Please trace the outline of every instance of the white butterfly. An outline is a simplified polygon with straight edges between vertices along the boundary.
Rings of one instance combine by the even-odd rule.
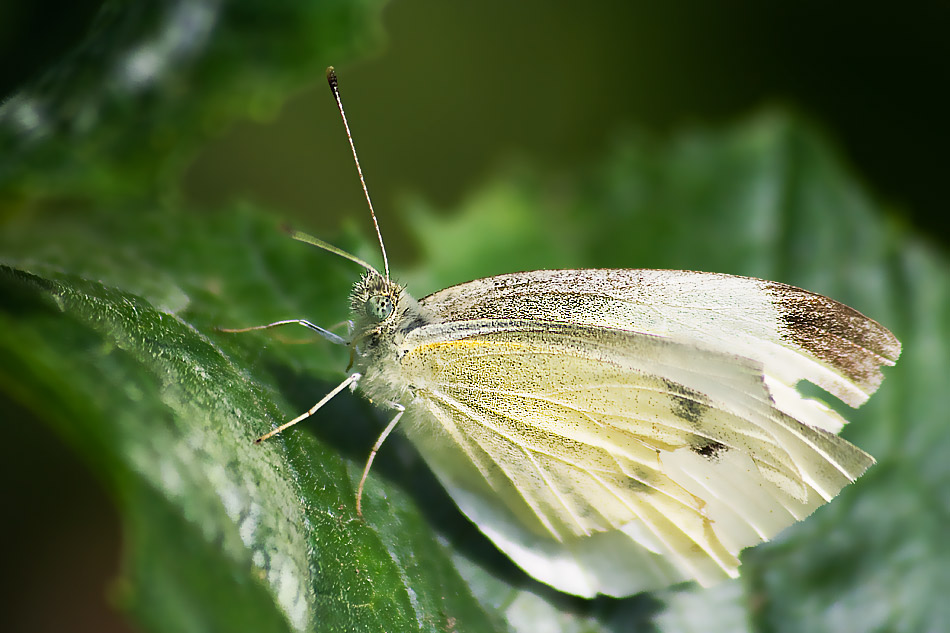
[[[347,386],[356,386],[371,399],[399,410],[374,447],[359,486],[360,493],[374,455],[397,421],[462,511],[502,550],[532,576],[560,590],[582,596],[627,595],[691,578],[706,586],[738,574],[740,550],[769,539],[831,499],[873,463],[872,457],[836,435],[846,422],[835,411],[798,393],[796,383],[809,380],[852,406],[860,406],[881,384],[881,365],[894,365],[901,345],[887,329],[852,309],[825,297],[783,284],[722,274],[660,270],[548,270],[502,275],[449,287],[417,302],[386,274],[320,240],[299,233],[294,236],[358,262],[368,271],[353,288],[350,333],[345,339],[301,319],[276,323],[301,323],[352,349],[353,363],[349,377],[307,413],[268,434],[265,438],[308,416]],[[331,69],[327,73],[339,105],[339,95]]]

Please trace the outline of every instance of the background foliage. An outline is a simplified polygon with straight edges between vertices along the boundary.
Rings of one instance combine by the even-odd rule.
[[[371,183],[382,174],[382,223],[400,275],[416,296],[475,277],[522,269],[585,266],[687,268],[753,275],[800,285],[851,304],[892,328],[905,344],[903,357],[869,405],[848,415],[847,437],[877,457],[879,464],[835,501],[773,543],[745,552],[742,580],[707,592],[688,585],[624,600],[576,600],[534,583],[496,551],[457,512],[407,443],[394,437],[381,455],[368,486],[365,523],[354,517],[353,490],[367,451],[386,416],[354,396],[342,395],[306,427],[258,448],[250,439],[309,406],[342,376],[346,354],[297,333],[234,337],[213,330],[298,316],[329,325],[345,319],[345,296],[357,273],[353,266],[289,240],[277,229],[287,217],[335,233],[335,242],[373,261],[377,257],[332,104],[321,86],[319,118],[331,133],[291,126],[331,167],[315,167],[289,142],[290,163],[276,162],[271,123],[227,125],[241,116],[269,120],[294,92],[382,41],[376,3],[206,2],[154,6],[109,2],[91,8],[71,39],[60,31],[57,51],[19,78],[0,108],[0,380],[11,452],[3,467],[13,486],[8,542],[22,544],[12,556],[18,588],[7,592],[15,631],[55,628],[41,604],[67,605],[79,588],[60,579],[119,574],[108,589],[111,602],[147,631],[273,630],[578,631],[732,631],[943,630],[950,616],[937,588],[950,585],[950,563],[942,538],[950,513],[946,373],[950,350],[950,281],[945,257],[871,197],[820,132],[803,117],[775,107],[714,128],[667,120],[664,135],[628,124],[590,134],[592,146],[570,149],[567,159],[520,154],[477,167],[465,182],[442,171],[440,152],[409,165],[437,182],[432,196],[410,185],[399,194],[383,174],[405,174],[407,161],[375,162],[372,125],[401,102],[411,102],[429,129],[451,136],[459,125],[437,123],[447,107],[478,97],[473,110],[513,102],[508,67],[486,75],[455,61],[460,82],[438,89],[430,102],[418,96],[416,76],[407,71],[360,85],[358,67],[340,76]],[[105,490],[115,510],[102,509],[66,469],[76,456]],[[303,215],[292,198],[270,198],[255,178],[302,192],[323,217]],[[580,28],[553,19],[524,29],[524,45]],[[606,37],[570,43],[570,50],[597,57],[615,45]],[[552,139],[577,133],[542,109],[540,127]],[[101,546],[122,539],[120,572],[109,567]],[[496,136],[522,140],[517,106]],[[452,51],[445,31],[416,25],[419,32]],[[70,614],[70,628],[104,630],[103,624]],[[308,110],[310,90],[290,101],[287,110]],[[485,152],[469,138],[461,152]],[[548,94],[554,112],[565,107]]]

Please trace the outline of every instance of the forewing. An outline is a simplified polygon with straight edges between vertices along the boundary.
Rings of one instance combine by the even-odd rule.
[[[469,282],[434,293],[421,301],[447,322],[486,319],[529,319],[623,329],[704,343],[711,349],[724,349],[761,363],[766,376],[790,388],[803,379],[820,386],[852,406],[859,406],[876,390],[882,380],[881,365],[893,365],[900,353],[900,343],[886,328],[841,303],[792,286],[745,277],[688,271],[587,269],[522,272]],[[808,415],[802,410],[793,415]]]
[[[578,594],[611,593],[645,575],[662,585],[674,578],[696,578],[705,585],[737,573],[739,550],[769,538],[797,519],[802,519],[868,468],[872,458],[835,435],[800,423],[773,406],[759,362],[686,341],[616,329],[498,318],[429,326],[410,334],[401,364],[415,391],[409,434],[463,510],[503,549],[532,574],[553,585]],[[594,544],[610,542],[637,545],[657,569],[618,571],[615,560]],[[565,586],[563,561],[590,575],[592,563],[604,567],[604,573],[632,576],[607,586],[595,579],[588,590]]]

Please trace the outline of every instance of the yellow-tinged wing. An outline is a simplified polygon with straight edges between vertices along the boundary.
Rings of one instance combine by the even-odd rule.
[[[778,385],[792,387],[802,379],[814,383],[852,406],[860,406],[878,387],[883,377],[880,367],[894,364],[902,348],[892,333],[873,320],[832,299],[788,285],[747,277],[691,271],[635,269],[585,269],[581,270],[548,270],[514,273],[468,282],[439,291],[420,301],[443,321],[459,322],[481,319],[528,319],[623,329],[699,342],[710,349],[725,350],[762,363],[766,374]]]
[[[463,511],[504,551],[534,576],[562,590],[582,595],[601,593],[622,595],[693,577],[706,585],[737,574],[739,550],[767,539],[824,503],[873,463],[871,457],[832,433],[802,424],[774,406],[760,363],[685,340],[601,327],[509,319],[488,319],[427,326],[407,335],[400,371],[414,391],[406,430]]]

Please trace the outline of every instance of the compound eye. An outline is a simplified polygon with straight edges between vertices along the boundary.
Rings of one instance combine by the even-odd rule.
[[[367,315],[368,316],[378,322],[381,322],[388,318],[394,311],[394,305],[392,300],[389,296],[383,295],[376,295],[370,297],[365,304],[364,308]]]

